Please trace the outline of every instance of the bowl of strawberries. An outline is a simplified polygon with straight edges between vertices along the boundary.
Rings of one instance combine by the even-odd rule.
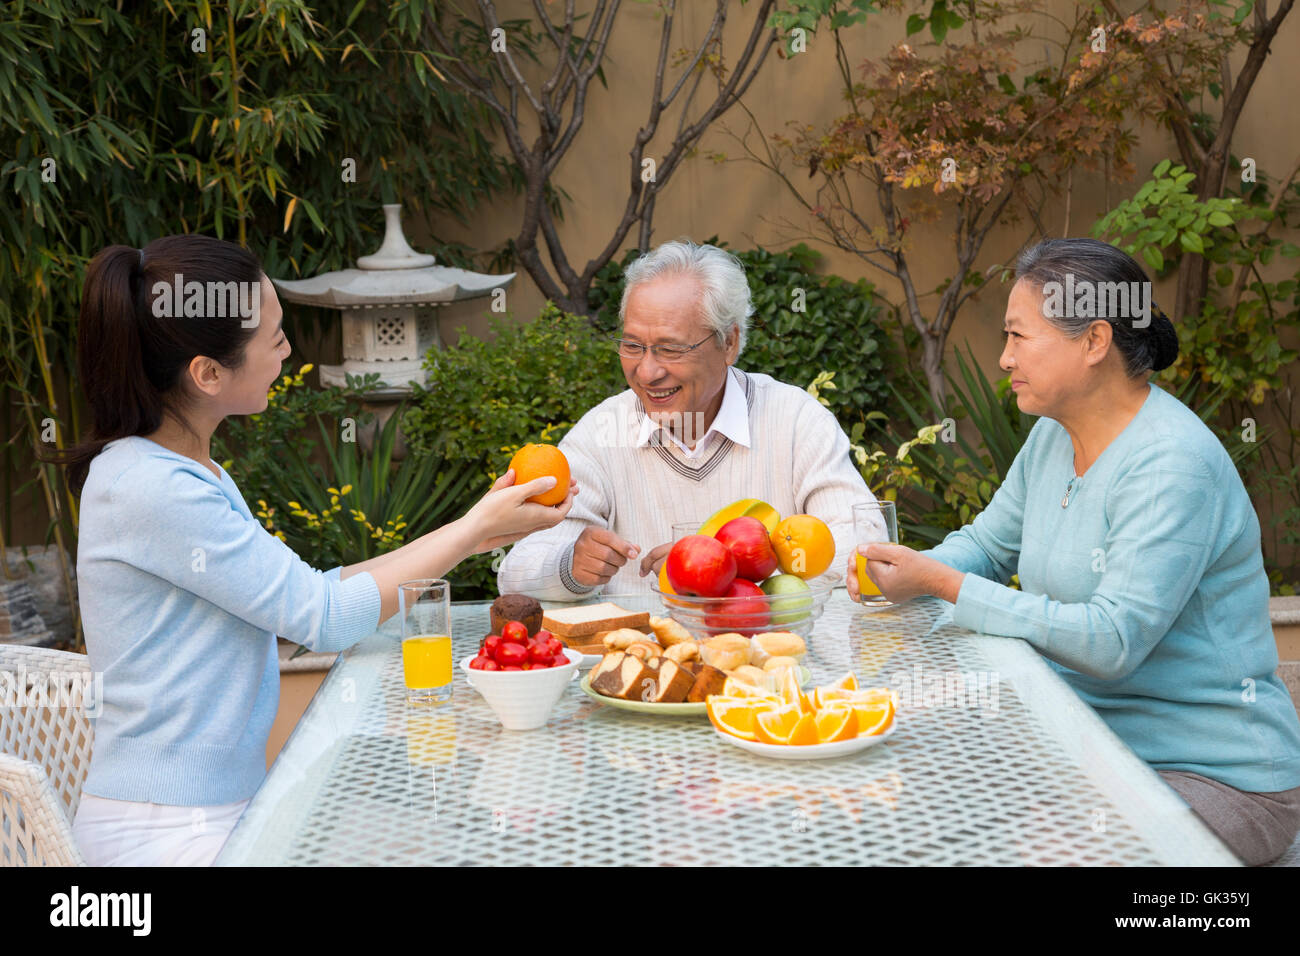
[[[582,656],[580,652],[568,649],[547,630],[539,630],[532,637],[523,623],[511,620],[503,626],[502,633],[488,635],[483,641],[477,654],[460,662],[468,683],[482,695],[504,727],[509,730],[530,730],[543,727],[568,684],[577,673]]]

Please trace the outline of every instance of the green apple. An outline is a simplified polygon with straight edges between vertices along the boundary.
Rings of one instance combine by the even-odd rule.
[[[761,583],[760,588],[766,595],[791,595],[771,601],[771,625],[775,626],[792,624],[807,617],[813,603],[809,585],[801,578],[793,574],[784,573],[772,576]]]

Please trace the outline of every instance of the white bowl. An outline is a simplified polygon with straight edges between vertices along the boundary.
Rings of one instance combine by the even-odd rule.
[[[568,684],[577,675],[582,653],[566,648],[564,652],[569,661],[567,665],[527,671],[489,671],[473,669],[468,666],[477,654],[461,659],[460,666],[466,677],[467,683],[482,695],[504,727],[509,730],[532,730],[544,726]]]

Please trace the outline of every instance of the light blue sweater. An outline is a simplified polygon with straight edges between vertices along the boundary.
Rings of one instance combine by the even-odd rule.
[[[103,711],[95,721],[95,741],[84,791],[106,798],[187,806],[229,804],[252,796],[264,777],[266,741],[278,707],[279,685],[276,634],[317,651],[341,651],[377,628],[381,601],[376,581],[364,571],[340,581],[340,568],[317,572],[257,522],[224,468],[220,479],[208,468],[142,437],[130,437],[108,443],[91,464],[81,500],[77,569],[82,618],[92,670],[103,673]]]
[[[1279,661],[1268,612],[1268,582],[1262,561],[1259,523],[1240,477],[1220,442],[1192,411],[1153,384],[1141,410],[1077,482],[1066,508],[1061,502],[1074,471],[1072,442],[1061,424],[1040,418],[985,512],[925,554],[966,573],[953,613],[955,623],[986,634],[1019,637],[1031,644],[1135,753],[1156,769],[1193,772],[1245,791],[1274,792],[1300,786],[1300,719],[1285,687],[1275,673]],[[1018,572],[1021,591],[1004,586]]]

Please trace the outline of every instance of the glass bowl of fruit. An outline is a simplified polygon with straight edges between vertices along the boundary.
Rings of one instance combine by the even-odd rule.
[[[745,579],[734,579],[722,596],[703,596],[656,590],[669,616],[681,624],[699,641],[724,633],[738,633],[745,636],[774,631],[790,631],[806,638],[811,632],[815,621],[821,614],[834,586],[833,581],[806,582],[793,575],[780,575],[781,580],[769,584],[770,579],[757,585]],[[763,591],[763,584],[771,587],[771,591]]]
[[[829,527],[813,515],[795,515],[783,519],[769,506],[747,500],[735,503],[704,522],[673,524],[673,545],[661,566],[656,591],[669,615],[701,639],[732,632],[749,635],[771,631],[790,631],[807,637],[838,579],[830,569],[836,549]]]

